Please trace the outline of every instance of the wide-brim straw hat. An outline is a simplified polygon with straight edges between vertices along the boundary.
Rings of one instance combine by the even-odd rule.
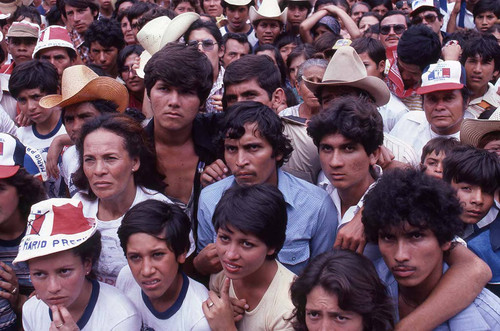
[[[118,105],[118,111],[122,112],[127,108],[129,101],[129,96],[126,87],[113,78],[109,77],[99,76],[93,71],[85,65],[76,65],[66,68],[62,73],[61,94],[52,95],[48,95],[42,98],[39,103],[43,108],[51,108],[56,106],[63,107],[83,102],[97,100],[101,99],[111,101]]]
[[[255,21],[266,19],[269,20],[277,20],[283,23],[281,24],[286,24],[287,18],[287,8],[285,8],[282,13],[277,0],[263,0],[258,10],[253,6],[250,7],[249,14],[250,23],[254,24]]]
[[[500,109],[497,109],[490,117],[489,119],[464,119],[461,125],[460,134],[460,139],[461,143],[469,145],[475,147],[477,147],[480,141],[486,134],[497,131],[500,131]]]
[[[384,81],[377,77],[372,76],[368,76],[365,66],[357,53],[351,46],[343,46],[338,49],[330,61],[324,74],[322,81],[318,83],[310,81],[303,77],[306,86],[315,94],[320,87],[343,86],[348,86],[358,88],[367,91],[375,100],[376,106],[382,106],[388,103],[390,98],[390,92]]]

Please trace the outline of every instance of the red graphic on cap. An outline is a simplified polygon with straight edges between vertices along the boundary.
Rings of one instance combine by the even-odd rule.
[[[450,72],[450,68],[443,68],[442,71],[443,77],[446,78],[450,78],[451,74]]]
[[[42,214],[36,214],[35,218],[31,223],[31,230],[29,234],[39,234],[39,232],[44,221],[46,213]]]
[[[4,143],[2,142],[0,142],[0,155],[3,155],[3,151]]]
[[[60,206],[52,206],[54,216],[53,217],[53,226],[51,235],[63,234],[67,234],[69,235],[84,232],[90,229],[91,225],[88,219],[84,217],[83,212],[83,206],[80,201],[77,207],[71,204],[67,204]]]

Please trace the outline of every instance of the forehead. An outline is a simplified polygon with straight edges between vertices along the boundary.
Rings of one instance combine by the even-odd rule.
[[[275,26],[279,26],[280,22],[276,20],[266,19],[264,19],[259,21],[257,26],[259,27],[262,26],[269,26],[267,25]]]
[[[31,89],[26,89],[22,90],[19,94],[19,97],[26,97],[36,95],[45,95],[45,93],[43,92],[41,92],[40,88],[35,88]]]
[[[428,228],[421,227],[417,227],[410,224],[406,221],[404,221],[396,225],[394,225],[388,226],[379,230],[379,233],[388,233],[397,236],[403,236],[410,233],[417,231],[427,231],[433,234]]]
[[[198,29],[191,31],[191,33],[189,35],[189,40],[199,40],[208,39],[215,40],[215,39],[211,33],[206,29],[204,28],[200,28],[202,29]]]
[[[396,24],[402,24],[406,25],[406,20],[405,16],[400,14],[395,14],[397,15],[392,15],[385,18],[380,22],[381,25]]]
[[[139,56],[139,55],[135,53],[132,53],[126,57],[125,62],[124,64],[128,65],[129,64],[135,62],[135,61]]]
[[[330,86],[324,86],[321,90],[321,96],[324,98],[330,96],[340,96],[354,95],[358,94],[356,88],[350,86],[336,85],[332,85]]]
[[[265,93],[267,96],[267,92],[258,84],[257,78],[252,78],[252,79],[241,82],[242,83],[233,84],[226,86],[226,94],[242,94],[249,91],[256,91],[260,93]]]
[[[326,67],[315,66],[311,66],[304,69],[302,74],[307,78],[311,77],[323,79],[322,78],[326,69]]]
[[[422,17],[428,14],[438,14],[433,10],[425,10],[417,14],[418,16]]]
[[[92,113],[96,115],[96,116],[100,115],[100,112],[89,102],[82,102],[84,103],[80,103],[73,105],[68,106],[64,108],[64,112],[65,116],[70,115],[74,115],[82,113]]]
[[[248,239],[257,242],[262,242],[262,240],[255,235],[251,233],[248,233],[244,232],[229,224],[225,224],[224,228],[220,227],[217,231],[220,235],[222,233],[226,235],[230,235],[232,237],[236,239]]]
[[[379,23],[378,19],[376,17],[372,16],[366,16],[362,17],[359,23],[360,27],[362,23],[365,24],[374,24]]]
[[[52,56],[61,55],[68,56],[68,52],[67,48],[63,47],[52,47],[45,49],[41,50],[38,52],[39,56]]]
[[[346,137],[337,131],[336,133],[332,133],[325,135],[321,140],[319,144],[336,146],[348,144],[360,144],[351,139]]]
[[[454,90],[434,91],[429,93],[423,94],[424,98],[424,102],[426,98],[431,98],[429,97],[436,98],[444,98],[450,96],[456,96],[460,95],[460,90],[454,89],[456,90]]]
[[[116,50],[118,49],[114,46],[108,46],[110,47],[102,46],[98,41],[95,41],[91,42],[90,48],[95,49],[103,49]]]
[[[90,11],[90,7],[83,7],[83,8],[71,6],[72,5],[65,4],[65,8],[66,12],[73,11],[77,11],[81,10],[86,11]]]
[[[435,149],[425,156],[425,160],[431,159],[443,160],[446,156],[445,152],[443,151],[441,151],[437,153],[436,153]]]
[[[259,129],[258,124],[257,122],[248,122],[244,124],[244,127],[245,131],[244,135],[237,139],[228,138],[232,130],[230,128],[226,134],[226,141],[235,140],[239,140],[243,139],[247,140],[250,139],[255,142],[260,142],[264,144],[269,144],[268,140],[262,135]]]
[[[375,63],[371,58],[367,52],[363,52],[363,53],[358,54],[362,61],[368,62]]]
[[[228,50],[230,49],[233,50],[238,50],[243,53],[249,53],[250,49],[248,43],[241,43],[238,41],[234,39],[228,39],[225,46],[227,51]]]

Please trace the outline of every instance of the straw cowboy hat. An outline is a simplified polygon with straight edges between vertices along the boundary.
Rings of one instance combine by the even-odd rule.
[[[287,7],[281,13],[277,0],[263,0],[258,10],[253,6],[250,7],[249,14],[250,23],[254,24],[255,21],[266,19],[273,20],[277,20],[283,23],[281,24],[286,24],[287,14]]]
[[[42,98],[39,103],[43,108],[51,108],[56,106],[63,107],[87,101],[91,101],[101,99],[111,101],[118,105],[118,109],[121,113],[127,108],[129,100],[128,92],[125,86],[120,83],[116,80],[110,77],[99,76],[90,69],[84,65],[75,65],[67,68],[62,72],[61,95],[57,94],[53,95],[48,95]]]
[[[390,98],[390,92],[384,81],[377,77],[367,75],[366,69],[361,59],[352,46],[344,46],[339,48],[333,56],[328,65],[323,77],[322,82],[318,83],[309,81],[304,77],[303,78],[306,85],[314,94],[320,87],[346,86],[355,87],[367,91],[375,100],[376,106],[382,106],[388,103]]]
[[[187,12],[179,15],[172,19],[164,16],[153,19],[143,26],[137,35],[137,40],[145,50],[140,57],[140,66],[137,72],[139,77],[144,78],[144,69],[146,64],[152,56],[170,42],[177,41],[187,30],[193,22],[200,18],[198,14],[191,12]]]
[[[489,119],[464,119],[461,125],[460,134],[460,141],[465,144],[475,147],[477,147],[480,141],[486,134],[497,131],[500,131],[500,109],[497,109],[490,117]]]
[[[253,0],[223,0],[225,3],[234,6],[246,6]]]
[[[0,12],[3,14],[12,14],[16,11],[17,7],[23,6],[28,6],[34,1],[32,0],[16,0],[12,1],[6,0],[0,0]]]

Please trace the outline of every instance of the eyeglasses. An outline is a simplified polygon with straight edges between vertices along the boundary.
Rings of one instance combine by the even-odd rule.
[[[419,16],[415,16],[412,20],[412,24],[414,25],[421,24],[423,21],[424,19],[427,23],[431,24],[435,22],[438,17],[439,16],[435,15],[429,13],[429,14],[422,16],[424,17]]]
[[[197,47],[200,45],[201,45],[204,51],[210,51],[214,49],[214,46],[218,43],[210,39],[204,39],[201,41],[193,40],[188,42],[187,45],[189,46],[193,46]]]
[[[412,1],[403,0],[401,1],[397,1],[396,4],[395,3],[397,9],[401,9],[406,4],[407,6],[411,8]]]
[[[391,24],[389,25],[381,25],[380,28],[380,34],[384,35],[388,35],[390,32],[392,28],[394,32],[394,33],[400,35],[398,34],[402,34],[407,28],[404,24]]]
[[[124,66],[122,67],[121,67],[120,71],[123,75],[124,74],[130,75],[132,73],[136,74],[136,70],[132,67],[134,66]]]

